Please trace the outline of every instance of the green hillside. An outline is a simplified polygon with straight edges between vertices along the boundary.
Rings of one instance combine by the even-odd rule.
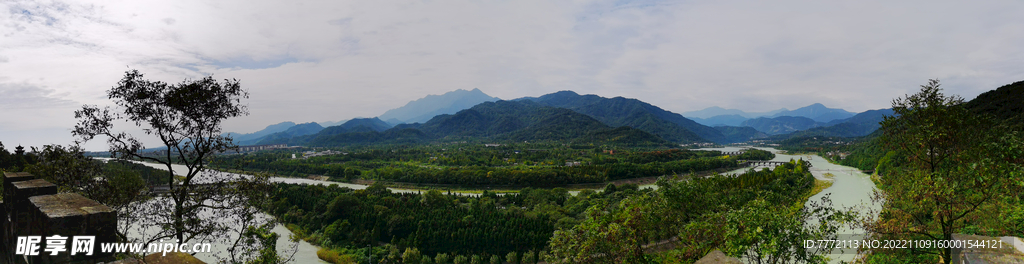
[[[563,91],[534,98],[524,98],[523,100],[532,101],[549,106],[565,108],[590,116],[610,126],[627,126],[639,129],[656,135],[672,142],[683,143],[707,141],[712,141],[721,143],[731,141],[720,132],[710,127],[699,124],[678,114],[666,111],[658,107],[639,100],[619,97],[611,98],[606,98],[595,95],[580,95],[571,91]]]

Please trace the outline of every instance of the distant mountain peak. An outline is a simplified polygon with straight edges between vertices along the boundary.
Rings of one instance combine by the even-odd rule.
[[[409,102],[401,107],[389,110],[378,117],[382,120],[387,120],[392,123],[423,123],[440,114],[453,114],[461,110],[470,108],[480,103],[501,100],[498,98],[489,96],[478,88],[474,88],[470,90],[459,89],[439,95],[428,95],[422,98]]]
[[[829,108],[820,103],[816,103],[790,111],[782,111],[772,115],[772,117],[787,116],[797,116],[806,117],[818,122],[826,123],[833,120],[849,118],[855,115],[855,114],[842,109],[834,108]]]

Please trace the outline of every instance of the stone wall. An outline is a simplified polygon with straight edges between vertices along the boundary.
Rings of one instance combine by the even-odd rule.
[[[79,264],[108,262],[113,260],[113,253],[102,253],[99,246],[103,243],[116,242],[116,211],[98,202],[74,193],[57,193],[57,186],[51,183],[24,172],[4,173],[3,182],[3,196],[0,238],[0,263],[68,263]],[[43,238],[38,245],[39,256],[14,255],[19,237],[29,237],[38,236]],[[71,255],[75,236],[81,237],[94,236],[90,255],[80,252]],[[66,237],[63,252],[53,255],[46,251],[46,237],[56,236]]]

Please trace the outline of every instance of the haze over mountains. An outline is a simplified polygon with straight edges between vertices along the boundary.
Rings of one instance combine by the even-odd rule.
[[[443,114],[453,114],[461,110],[469,108],[484,102],[491,102],[500,100],[499,98],[490,96],[475,88],[469,91],[461,89],[450,92],[440,95],[429,95],[423,98],[412,101],[401,107],[389,110],[382,114],[378,118],[393,125],[404,123],[424,123],[435,116]]]
[[[816,103],[811,105],[793,110],[789,110],[785,108],[767,112],[757,113],[747,113],[741,110],[733,109],[725,109],[717,107],[711,107],[701,110],[683,113],[683,116],[690,118],[699,123],[709,126],[718,126],[722,125],[735,126],[748,126],[743,124],[743,122],[751,119],[762,118],[771,118],[788,116],[793,117],[805,117],[815,122],[826,123],[834,120],[843,119],[851,117],[856,114],[840,109],[828,108],[820,103]]]
[[[283,122],[249,134],[230,133],[238,145],[269,144],[280,144],[319,146],[337,146],[353,144],[412,143],[434,140],[458,140],[475,139],[495,141],[552,141],[652,145],[666,145],[701,142],[730,143],[792,134],[862,136],[874,131],[881,116],[892,111],[870,111],[859,114],[815,104],[793,110],[783,109],[760,113],[749,113],[739,110],[714,107],[682,114],[674,113],[636,99],[619,97],[608,98],[590,94],[581,95],[571,91],[562,91],[536,97],[527,97],[506,101],[490,96],[477,89],[467,91],[462,89],[439,95],[430,95],[386,112],[379,117],[332,122],[327,126],[315,123],[296,124],[292,122]]]

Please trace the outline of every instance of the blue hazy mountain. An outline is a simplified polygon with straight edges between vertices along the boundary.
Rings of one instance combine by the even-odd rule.
[[[702,120],[693,119],[705,125],[735,125],[737,120],[736,116],[744,117],[750,119],[761,117],[774,117],[787,116],[806,117],[818,122],[826,123],[834,120],[852,117],[855,113],[848,112],[842,109],[828,108],[818,102],[811,105],[793,110],[789,110],[785,108],[767,112],[746,112],[736,109],[726,109],[715,106],[696,111],[685,112],[681,115],[691,118],[698,118]]]
[[[685,112],[680,114],[688,118],[697,118],[706,119],[713,118],[717,116],[725,116],[736,115],[750,119],[765,116],[772,116],[780,112],[789,111],[785,108],[783,108],[766,112],[747,112],[736,109],[725,109],[717,106],[713,106],[701,110]]]
[[[236,145],[252,145],[259,141],[262,138],[268,135],[284,131],[296,125],[294,122],[287,121],[276,124],[270,125],[263,129],[252,133],[244,134],[233,132],[229,132],[222,134],[226,136],[231,136]]]
[[[750,127],[770,135],[788,134],[787,133],[804,130],[824,125],[824,123],[818,122],[806,117],[798,116],[780,116],[771,118],[765,117],[761,117],[744,121],[740,125]]]
[[[315,122],[308,123],[298,124],[291,127],[284,131],[271,134],[263,137],[258,140],[256,144],[268,144],[265,142],[270,142],[276,139],[285,139],[300,136],[306,135],[315,134],[319,132],[324,129],[322,126]]]
[[[802,117],[806,117],[818,122],[826,123],[838,119],[845,119],[854,116],[855,114],[842,109],[828,108],[819,103],[815,103],[815,104],[789,111],[783,111],[773,114],[772,117],[787,116]]]
[[[382,114],[378,118],[392,125],[396,125],[402,123],[423,123],[438,115],[445,114],[454,114],[461,110],[467,109],[484,102],[492,102],[501,99],[489,96],[478,89],[468,90],[460,89],[440,95],[429,95],[423,98],[409,102],[405,105],[401,107],[389,110]]]
[[[811,128],[801,131],[796,131],[786,135],[781,135],[782,138],[787,138],[813,136],[859,137],[868,135],[880,128],[880,123],[885,116],[893,116],[895,112],[891,109],[879,109],[877,110],[870,110],[857,114],[850,118],[834,120],[820,127]]]
[[[741,126],[742,122],[748,120],[749,118],[736,114],[730,115],[720,115],[707,118],[687,117],[692,120],[703,125],[715,127],[716,126]]]
[[[324,128],[338,125],[340,125],[350,120],[342,120],[338,121],[330,121],[318,122],[321,126],[326,127]]]

